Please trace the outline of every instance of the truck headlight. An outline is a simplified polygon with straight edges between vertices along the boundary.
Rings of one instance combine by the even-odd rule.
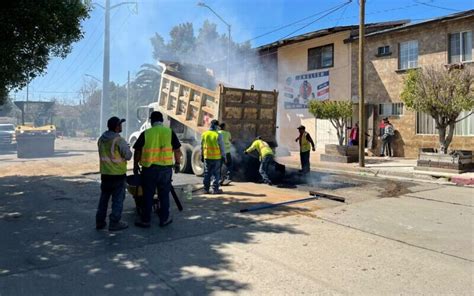
[[[47,133],[50,133],[51,131],[52,130],[47,130]]]

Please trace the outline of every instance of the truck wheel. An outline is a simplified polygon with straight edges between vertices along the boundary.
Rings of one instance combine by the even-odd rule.
[[[203,176],[204,172],[204,165],[202,161],[201,160],[201,148],[198,144],[198,146],[194,147],[192,154],[192,167],[193,171],[196,176]]]
[[[182,156],[180,162],[180,173],[192,173],[192,157],[193,149],[192,145],[191,145],[187,143],[182,143],[180,150],[181,150]]]

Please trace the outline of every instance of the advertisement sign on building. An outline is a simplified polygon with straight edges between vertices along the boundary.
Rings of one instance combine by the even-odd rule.
[[[329,98],[329,70],[323,71],[313,71],[300,74],[296,74],[286,77],[283,88],[280,92],[283,94],[284,106],[285,109],[307,109],[309,100],[324,100]]]

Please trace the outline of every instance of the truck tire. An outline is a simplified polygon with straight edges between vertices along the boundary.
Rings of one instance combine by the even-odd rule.
[[[181,150],[182,156],[180,162],[180,173],[192,173],[192,157],[193,149],[192,145],[191,145],[187,143],[182,143],[180,150]]]
[[[195,147],[194,148],[192,152],[192,167],[193,171],[196,176],[203,176],[204,172],[204,165],[202,161],[201,160],[201,148],[199,145]]]

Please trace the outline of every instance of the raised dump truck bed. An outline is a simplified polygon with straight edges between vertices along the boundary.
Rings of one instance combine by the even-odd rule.
[[[221,122],[225,122],[235,141],[246,143],[250,142],[258,135],[276,147],[276,121],[278,92],[249,89],[230,88],[220,84],[213,90],[189,82],[169,74],[165,71],[163,75],[158,103],[162,112],[199,134],[201,134],[209,128],[209,122],[213,119],[217,119]]]
[[[276,121],[278,92],[261,90],[233,88],[216,83],[214,78],[204,66],[175,63],[171,62],[159,62],[162,69],[160,88],[157,101],[145,107],[139,107],[137,114],[140,121],[139,110],[146,108],[150,112],[154,110],[162,112],[169,120],[169,124],[181,139],[182,147],[181,172],[192,172],[199,176],[203,174],[203,165],[201,158],[200,138],[202,133],[208,130],[210,121],[216,119],[226,123],[226,127],[232,134],[233,143],[232,154],[237,160],[234,167],[238,174],[245,175],[246,179],[254,179],[247,177],[253,172],[258,174],[258,161],[250,156],[243,156],[243,148],[251,144],[256,136],[260,136],[273,147],[277,147],[276,136]],[[130,143],[135,142],[140,133],[150,126],[147,120],[139,130],[130,136]]]

